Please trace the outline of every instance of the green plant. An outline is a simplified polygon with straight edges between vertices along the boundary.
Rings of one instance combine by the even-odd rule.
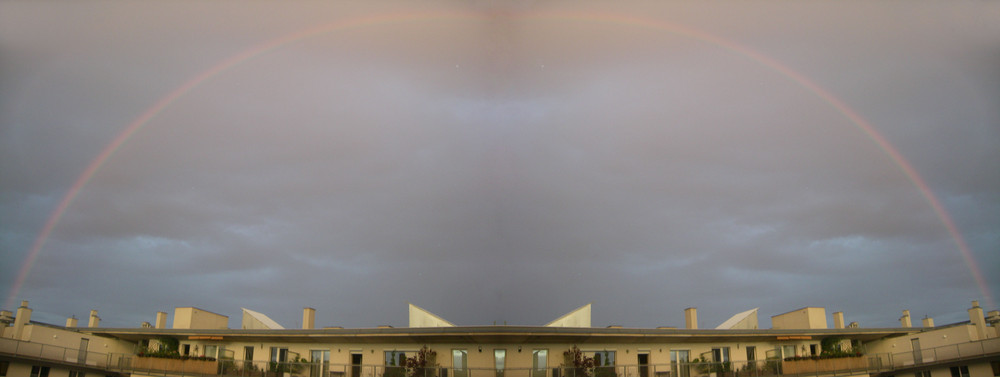
[[[162,350],[168,351],[179,352],[179,341],[177,338],[169,337],[157,337],[156,339],[162,346]]]
[[[821,340],[821,354],[831,352],[840,351],[840,347],[838,345],[842,342],[843,338],[837,337],[828,337],[830,338],[825,338]]]
[[[399,360],[399,364],[403,365],[397,365],[397,360],[393,357],[389,357],[385,370],[382,377],[404,377],[406,374],[406,360]]]
[[[718,374],[730,372],[731,370],[731,362],[713,362],[706,358],[696,358],[690,361],[701,374],[716,373]]]

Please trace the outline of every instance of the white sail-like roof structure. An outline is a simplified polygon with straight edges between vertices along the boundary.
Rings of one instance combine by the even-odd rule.
[[[241,308],[243,313],[242,318],[242,329],[283,329],[285,328],[264,314],[245,308]]]
[[[747,329],[751,330],[758,329],[758,316],[757,316],[759,308],[755,308],[750,310],[736,314],[715,328],[718,329],[728,330],[735,329]]]

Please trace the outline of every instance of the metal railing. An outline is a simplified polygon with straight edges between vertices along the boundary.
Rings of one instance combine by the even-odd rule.
[[[223,359],[207,361],[190,359],[158,364],[132,354],[111,354],[83,351],[78,349],[6,338],[0,338],[0,353],[23,358],[45,360],[121,372],[154,375],[189,376],[278,377],[586,377],[764,377],[782,375],[817,375],[831,376],[888,371],[930,363],[971,358],[1000,353],[1000,338],[996,338],[924,349],[914,352],[868,354],[849,365],[832,362],[826,367],[819,366],[821,359],[812,369],[799,367],[794,368],[779,359],[715,363],[709,362],[683,362],[667,364],[629,365],[589,368],[509,368],[501,370],[490,368],[447,368],[441,367],[414,369],[380,365],[361,365],[301,362],[276,362]],[[197,372],[190,366],[200,362]]]
[[[917,366],[924,364],[944,361],[965,359],[977,357],[990,354],[996,354],[1000,353],[1000,337],[982,340],[923,349],[909,352],[892,353],[889,358],[890,365],[894,368]]]
[[[4,338],[0,338],[0,353],[7,354],[12,356],[32,359],[53,361],[63,363],[77,364],[95,368],[106,368],[108,364],[108,354],[84,350],[82,351],[78,348],[71,348],[40,343]]]

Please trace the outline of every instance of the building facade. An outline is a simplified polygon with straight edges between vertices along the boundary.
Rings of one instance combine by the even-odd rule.
[[[685,309],[685,328],[592,328],[590,303],[542,326],[459,326],[410,303],[408,328],[314,328],[316,310],[304,308],[302,329],[287,329],[261,313],[243,308],[240,329],[229,328],[229,317],[198,308],[175,308],[172,326],[167,326],[168,313],[158,312],[154,323],[135,328],[102,328],[95,310],[84,328],[72,317],[62,326],[33,322],[27,301],[15,313],[1,312],[0,376],[52,377],[125,376],[424,377],[739,377],[792,375],[955,377],[1000,377],[1000,312],[985,313],[974,301],[967,322],[937,326],[927,317],[919,328],[912,326],[907,310],[896,328],[862,328],[855,323],[845,325],[843,313],[833,313],[833,326],[829,328],[824,308],[809,307],[771,316],[772,328],[760,329],[757,308],[739,313],[714,329],[698,329],[696,308]]]

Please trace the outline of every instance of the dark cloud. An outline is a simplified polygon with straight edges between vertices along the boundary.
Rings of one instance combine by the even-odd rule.
[[[868,327],[894,326],[902,308],[944,323],[962,320],[970,300],[986,300],[957,245],[919,187],[874,139],[883,137],[919,173],[958,226],[989,291],[999,290],[1000,198],[1000,129],[997,26],[994,4],[689,3],[616,5],[595,3],[437,4],[50,3],[7,2],[0,5],[0,263],[0,288],[10,293],[35,238],[80,174],[127,126],[167,94],[226,59],[278,38],[324,26],[331,31],[309,34],[230,66],[186,91],[130,137],[83,187],[48,239],[16,299],[29,299],[40,319],[56,323],[98,308],[106,326],[134,326],[176,306],[195,306],[229,315],[237,327],[240,306],[264,312],[290,328],[298,325],[301,306],[316,307],[320,324],[354,327],[406,324],[405,302],[410,301],[461,325],[501,323],[538,325],[593,300],[595,326],[681,326],[683,307],[699,306],[702,327],[711,328],[735,313],[760,306],[763,327],[770,316],[806,306],[824,306]],[[871,135],[807,85],[819,86],[871,123]],[[771,66],[743,52],[754,51],[786,66]],[[361,17],[376,21],[347,28],[332,27]],[[462,16],[410,17],[418,11]]]

